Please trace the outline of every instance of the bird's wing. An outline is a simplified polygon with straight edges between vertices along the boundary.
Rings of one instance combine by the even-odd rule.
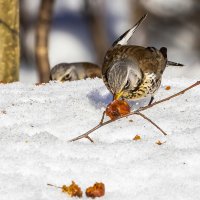
[[[134,46],[132,50],[132,56],[138,61],[139,65],[139,66],[144,73],[154,73],[158,75],[161,75],[165,69],[167,60],[167,49],[165,48],[162,49],[162,51],[155,49],[157,48],[151,47],[146,47],[148,48]],[[165,52],[161,52],[164,51],[165,49]]]
[[[112,47],[113,47],[119,44],[120,45],[127,45],[128,41],[132,36],[135,31],[136,31],[139,26],[144,20],[146,18],[147,14],[145,14],[132,28],[128,30],[117,39],[112,45]]]

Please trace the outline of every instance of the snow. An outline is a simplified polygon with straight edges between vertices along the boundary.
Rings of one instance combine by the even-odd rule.
[[[194,88],[183,95],[145,111],[146,115],[153,120],[167,132],[169,136],[164,136],[150,124],[138,116],[134,116],[114,122],[98,130],[91,134],[94,144],[85,139],[70,143],[66,141],[83,133],[93,127],[98,123],[105,108],[112,98],[101,79],[89,79],[80,81],[61,83],[51,83],[44,85],[36,86],[32,84],[17,83],[0,85],[0,200],[54,200],[64,200],[71,199],[58,189],[47,186],[47,182],[60,186],[64,184],[69,185],[73,179],[83,190],[97,182],[104,182],[106,189],[106,195],[100,199],[119,200],[124,199],[149,200],[160,199],[164,200],[175,199],[188,200],[198,199],[200,195],[200,153],[200,141],[199,137],[200,131],[200,92],[199,87]],[[189,73],[184,76],[182,74],[185,68],[167,68],[161,87],[156,96],[156,100],[169,96],[187,87],[198,79],[198,74],[192,78]],[[133,109],[146,104],[148,100],[144,100],[137,103],[131,103]],[[131,140],[137,134],[143,138],[139,141]],[[165,85],[171,85],[171,90],[165,90]],[[159,145],[154,143],[159,140],[166,143]]]

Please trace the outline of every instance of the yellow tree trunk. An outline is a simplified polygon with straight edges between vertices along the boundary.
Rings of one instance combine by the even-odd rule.
[[[19,1],[17,0],[0,0],[0,82],[6,83],[11,82],[18,81],[19,79]]]

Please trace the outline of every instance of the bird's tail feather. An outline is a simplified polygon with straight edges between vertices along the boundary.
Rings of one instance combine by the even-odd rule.
[[[126,45],[128,41],[132,36],[135,31],[136,31],[139,26],[144,20],[146,18],[147,14],[145,14],[132,28],[128,30],[117,39],[112,45],[113,47],[117,45],[118,44],[122,45]]]

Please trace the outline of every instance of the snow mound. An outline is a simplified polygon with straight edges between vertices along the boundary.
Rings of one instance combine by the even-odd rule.
[[[79,184],[83,190],[96,182],[105,182],[106,196],[100,199],[119,200],[123,199],[130,200],[135,199],[139,200],[170,199],[198,199],[200,195],[199,185],[200,181],[200,141],[199,137],[200,131],[200,92],[199,87],[194,88],[183,95],[145,111],[144,113],[153,120],[167,132],[169,136],[164,136],[150,124],[138,116],[134,116],[114,122],[98,130],[90,135],[95,141],[94,145],[85,139],[72,143],[66,141],[83,133],[93,127],[98,123],[105,108],[112,98],[101,79],[91,79],[64,83],[51,83],[38,86],[19,83],[0,85],[0,188],[0,200],[12,199],[19,200],[62,200],[70,199],[58,189],[47,186],[47,183],[58,185],[69,184],[73,180]],[[183,89],[196,81],[191,79],[171,77],[170,80],[166,75],[156,96],[156,100],[166,97]],[[133,109],[146,104],[148,100],[131,103]],[[139,141],[131,140],[137,133],[143,138]],[[157,140],[166,141],[163,145],[154,144]],[[165,90],[165,85],[171,85],[171,90]]]

